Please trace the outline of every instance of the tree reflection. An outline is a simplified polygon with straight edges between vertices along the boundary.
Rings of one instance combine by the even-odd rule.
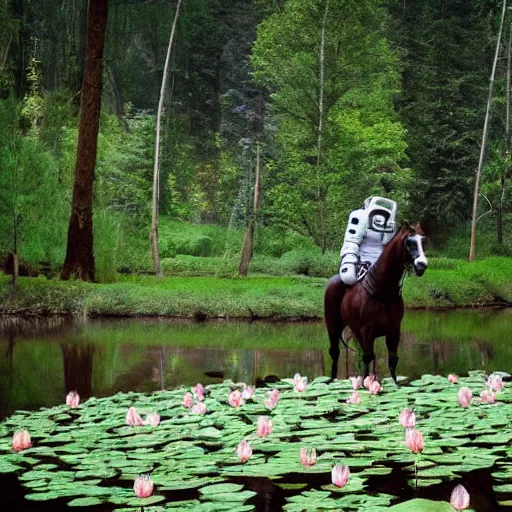
[[[64,381],[66,394],[71,391],[77,391],[83,401],[84,400],[93,396],[93,363],[95,350],[95,346],[91,344],[77,343],[63,343],[60,345],[62,350],[64,365]]]

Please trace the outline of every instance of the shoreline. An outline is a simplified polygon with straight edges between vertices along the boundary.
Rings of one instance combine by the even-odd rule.
[[[297,322],[318,321],[323,319],[323,297],[326,279],[320,278],[260,276],[247,278],[169,277],[159,280],[153,277],[138,277],[120,278],[118,282],[101,284],[31,278],[20,278],[15,290],[8,282],[9,276],[0,276],[0,315],[27,318],[63,317],[70,318],[125,318],[141,319],[150,318],[194,320],[200,322],[208,320],[244,321]],[[512,289],[509,293],[507,281],[499,290],[496,284],[476,287],[474,279],[456,283],[440,292],[431,293],[440,288],[442,282],[433,270],[430,280],[409,279],[404,287],[404,299],[406,311],[449,311],[461,309],[486,310],[512,308]]]

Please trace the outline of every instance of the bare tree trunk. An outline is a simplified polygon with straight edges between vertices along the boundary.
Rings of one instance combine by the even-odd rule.
[[[319,80],[319,119],[317,145],[317,198],[319,207],[320,227],[320,242],[322,255],[325,251],[326,235],[324,198],[322,192],[322,181],[320,165],[322,149],[324,125],[324,100],[325,78],[325,43],[326,25],[329,8],[329,0],[326,0],[325,10],[322,22],[321,38],[319,64],[320,65]]]
[[[256,163],[255,173],[254,190],[253,211],[250,217],[245,233],[238,273],[239,276],[247,276],[249,265],[253,255],[254,229],[257,212],[259,206],[260,186],[260,146],[258,142],[257,146]]]
[[[326,23],[329,6],[329,0],[327,0],[322,25],[320,52],[320,57],[319,62],[320,66],[319,87],[319,119],[317,145],[317,167],[320,162],[323,137],[324,113],[324,86],[325,76],[324,78],[325,70],[325,39]]]
[[[158,219],[159,197],[159,167],[160,145],[161,118],[163,109],[166,86],[169,66],[175,32],[179,15],[179,11],[182,0],[178,0],[174,20],[171,31],[164,68],[157,114],[157,120],[155,146],[152,204],[152,224],[150,233],[150,237],[154,271],[157,277],[162,277],[159,254],[158,243]]]
[[[18,227],[17,206],[17,202],[18,198],[17,193],[17,171],[18,173],[17,159],[16,161],[13,173],[13,248],[12,255],[13,259],[12,276],[12,280],[11,282],[14,287],[16,285],[16,281],[19,275],[19,261],[17,249],[18,241]]]
[[[123,121],[124,109],[124,104],[123,99],[122,92],[120,88],[116,77],[111,67],[108,62],[105,64],[112,88],[114,97],[114,109],[116,117]]]
[[[491,74],[488,94],[486,114],[484,124],[480,154],[478,166],[476,173],[472,213],[471,236],[470,244],[469,261],[473,261],[476,256],[476,234],[477,216],[479,193],[479,188],[481,173],[483,167],[485,151],[487,142],[490,113],[492,102],[492,94],[495,74],[499,52],[502,32],[506,10],[506,0],[503,0],[502,14],[496,48]]]
[[[5,52],[1,60],[2,61],[0,65],[0,73],[2,73],[6,64],[7,58],[9,53],[9,49],[12,41],[12,33],[9,38],[8,44],[6,46]]]
[[[87,25],[86,56],[80,107],[80,117],[77,154],[71,216],[68,230],[67,251],[61,278],[68,279],[72,275],[86,281],[95,281],[95,270],[93,248],[93,189],[95,174],[96,157],[101,105],[103,55],[108,9],[108,0],[90,0]]]
[[[510,159],[510,113],[511,91],[511,77],[512,43],[512,23],[510,23],[509,36],[507,54],[507,66],[506,89],[506,109],[505,156],[506,168],[502,169],[500,175],[500,196],[497,214],[497,240],[498,244],[503,244],[503,207],[505,192],[505,186],[506,176],[508,173],[508,167]]]

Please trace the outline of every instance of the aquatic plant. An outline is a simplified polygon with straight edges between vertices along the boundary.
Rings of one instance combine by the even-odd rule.
[[[470,504],[470,496],[465,487],[459,484],[453,490],[451,494],[450,500],[450,504],[456,509],[454,510],[460,511],[469,508]]]
[[[300,450],[299,454],[300,462],[302,465],[307,467],[312,466],[317,463],[317,459],[316,452],[315,448],[303,447]]]
[[[403,410],[402,411],[399,416],[399,423],[405,428],[414,428],[416,423],[416,417],[414,411],[408,408],[407,408]]]
[[[14,452],[19,452],[31,448],[31,439],[30,435],[27,430],[22,430],[15,433],[12,439],[11,445]]]
[[[294,390],[298,392],[303,392],[306,390],[308,379],[307,377],[302,377],[298,372],[296,375],[295,373],[293,380]]]
[[[349,479],[350,475],[350,471],[348,466],[340,464],[336,464],[332,469],[331,474],[332,483],[336,486],[341,488],[345,486]]]
[[[80,402],[80,398],[79,394],[75,391],[70,391],[66,397],[66,403],[69,407],[74,408],[78,407],[78,406]]]
[[[228,381],[206,386],[203,391],[204,401],[195,400],[190,409],[183,406],[185,388],[153,393],[120,393],[103,399],[91,398],[72,409],[65,404],[32,412],[18,411],[0,423],[0,474],[14,474],[24,488],[27,500],[56,502],[74,506],[98,506],[136,510],[157,505],[156,509],[206,512],[210,510],[250,511],[258,504],[251,478],[279,489],[287,512],[318,509],[369,512],[424,510],[454,511],[449,502],[430,501],[420,498],[391,506],[401,497],[377,491],[393,471],[400,472],[412,488],[417,487],[419,493],[439,485],[465,484],[466,474],[482,469],[492,474],[493,487],[486,490],[497,503],[506,502],[510,495],[512,423],[512,386],[505,384],[493,405],[474,399],[471,407],[460,408],[456,392],[445,376],[424,375],[421,379],[397,386],[385,378],[382,392],[373,396],[366,390],[355,391],[350,380],[313,379],[302,393],[295,392],[289,378],[272,384],[273,388],[257,388],[251,399],[238,408],[231,407],[225,399],[233,389],[246,389],[241,384]],[[472,389],[475,397],[490,392],[484,372],[471,372],[469,376],[460,378],[460,386]],[[404,409],[415,412],[415,426],[406,430],[423,434],[408,434],[410,449],[405,442],[404,427],[396,420]],[[145,499],[134,494],[137,475],[149,475],[153,484],[152,493]],[[158,414],[161,420],[156,427],[127,425],[126,416],[131,407],[131,418],[143,416],[147,422],[151,414]],[[15,452],[14,438],[21,429],[30,432],[30,446]],[[306,466],[301,463],[300,449],[306,446],[315,448],[316,464]],[[280,404],[269,411],[266,404],[270,396]],[[356,392],[359,404],[346,403]]]
[[[467,387],[461,387],[458,394],[458,400],[460,404],[463,408],[468,408],[471,403],[472,397],[473,395],[472,390]]]
[[[252,455],[253,451],[251,446],[250,445],[246,440],[242,440],[238,446],[236,452],[237,456],[242,463],[243,463],[247,462]]]
[[[361,388],[363,380],[362,376],[357,376],[353,377],[349,377],[349,379],[352,384],[354,390],[359,390],[357,389]]]

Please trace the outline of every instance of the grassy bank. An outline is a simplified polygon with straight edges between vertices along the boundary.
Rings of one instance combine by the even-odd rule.
[[[5,313],[43,314],[56,313],[78,314],[94,316],[116,316],[157,315],[181,317],[268,318],[278,319],[301,318],[318,318],[322,316],[323,295],[326,279],[302,276],[277,277],[259,274],[247,278],[225,277],[194,277],[172,276],[159,280],[150,276],[118,276],[117,282],[105,284],[92,284],[75,281],[63,282],[57,279],[35,278],[20,278],[16,290],[9,286],[7,276],[0,277],[0,310]],[[410,275],[404,282],[404,299],[408,308],[437,308],[478,307],[512,303],[512,261],[508,258],[496,257],[482,260],[470,264],[462,260],[432,259],[430,268],[421,279]]]

